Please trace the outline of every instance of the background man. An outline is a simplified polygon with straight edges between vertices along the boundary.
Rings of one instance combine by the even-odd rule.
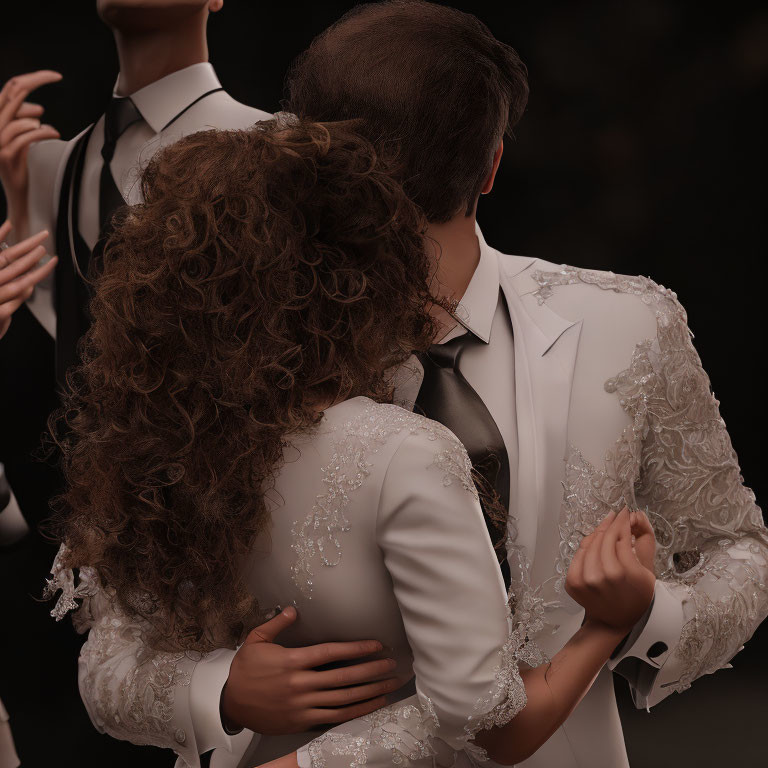
[[[114,212],[123,204],[142,202],[138,179],[142,167],[158,149],[187,134],[206,129],[243,129],[271,115],[233,100],[222,87],[208,59],[207,28],[209,14],[221,11],[224,0],[153,0],[137,4],[129,0],[97,0],[97,13],[113,33],[121,68],[105,113],[70,141],[60,141],[56,129],[39,123],[42,108],[25,100],[35,88],[61,80],[59,73],[45,70],[12,78],[0,94],[0,175],[14,228],[11,243],[44,229],[50,233],[44,248],[59,259],[55,269],[47,256],[42,267],[31,270],[37,285],[25,304],[35,318],[25,359],[3,361],[15,374],[3,380],[3,400],[25,404],[24,429],[4,434],[9,463],[24,468],[17,473],[25,494],[18,493],[21,510],[33,526],[47,514],[47,501],[57,489],[58,473],[29,459],[56,399],[50,368],[51,339],[55,339],[55,385],[64,387],[66,370],[77,361],[77,342],[88,326],[86,279]],[[26,672],[17,682],[20,690],[43,689],[30,683],[27,670],[39,668],[47,689],[56,688],[55,701],[71,708],[77,695],[73,688],[75,640],[67,638],[42,652],[28,637],[42,623],[38,637],[51,637],[46,607],[30,599],[29,594],[38,595],[54,553],[34,534],[4,553],[4,566],[11,568],[17,559],[24,576],[18,580],[10,607],[20,627],[14,646],[15,668]],[[351,660],[373,652],[370,641],[307,648],[287,659],[273,642],[278,632],[295,618],[295,613],[282,615],[254,631],[246,650],[256,677],[250,711],[259,729],[302,730],[309,710],[284,695],[284,679],[297,667],[308,668],[322,659]],[[201,753],[231,739],[220,724],[219,701],[206,696],[210,686],[223,688],[231,658],[212,658],[202,665],[189,690],[190,707],[212,724],[196,746],[192,741],[187,745]],[[373,679],[387,668],[385,662],[358,665],[346,671],[346,685]],[[357,716],[378,707],[381,702],[363,702],[353,694],[347,708],[338,709],[335,722]],[[43,763],[44,744],[19,741],[20,756],[29,764]],[[6,505],[20,528],[14,495],[0,482],[0,504]],[[46,720],[45,701],[36,701],[24,720],[37,723]],[[17,723],[25,716],[11,695],[7,701]],[[374,685],[373,696],[391,688],[387,678]],[[80,748],[78,759],[90,765],[94,753]],[[45,662],[23,663],[25,654]]]

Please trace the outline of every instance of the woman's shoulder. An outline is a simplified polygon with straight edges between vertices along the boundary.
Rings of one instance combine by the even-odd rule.
[[[416,442],[435,445],[441,449],[450,447],[463,449],[463,445],[449,429],[440,423],[395,404],[377,402],[363,396],[353,398],[330,409],[326,413],[325,422],[334,422],[335,431],[339,437],[353,438],[374,444],[399,443],[409,436],[414,436]]]

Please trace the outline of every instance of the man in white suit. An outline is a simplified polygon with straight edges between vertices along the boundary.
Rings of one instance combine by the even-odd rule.
[[[474,220],[480,194],[490,193],[503,151],[503,138],[521,117],[527,98],[526,70],[515,53],[473,16],[425,2],[388,2],[359,7],[317,38],[289,77],[289,110],[314,120],[362,118],[361,129],[376,139],[399,139],[406,187],[425,211],[440,252],[439,290],[457,303],[430,353],[399,372],[397,394],[399,401],[445,423],[464,441],[477,465],[491,457],[486,477],[509,509],[505,570],[518,617],[544,656],[553,656],[579,628],[585,613],[564,591],[564,577],[580,541],[610,509],[647,508],[635,516],[639,555],[656,574],[655,597],[648,612],[622,642],[565,724],[524,765],[528,768],[622,768],[628,764],[613,688],[612,669],[628,679],[636,706],[650,708],[675,691],[685,691],[695,679],[727,665],[768,613],[768,534],[752,492],[743,485],[735,455],[688,330],[685,312],[672,292],[645,279],[559,266],[533,258],[503,254],[486,244]],[[204,661],[207,669],[226,668],[233,672],[209,677],[209,707],[193,711],[183,703],[169,711],[163,734],[153,736],[153,743],[175,749],[182,764],[198,765],[196,743],[216,744],[217,764],[237,766],[252,733],[229,739],[215,706],[223,692],[225,707],[248,667],[247,644],[237,651],[220,650]],[[162,696],[188,702],[181,683],[169,682]],[[119,738],[144,739],[145,733],[104,725]],[[259,730],[247,714],[230,718],[230,725]],[[131,655],[131,649],[119,647],[115,659]],[[174,743],[173,733],[184,732],[185,744]]]
[[[675,294],[649,280],[559,266],[533,258],[502,254],[486,244],[475,222],[478,197],[491,191],[503,149],[502,137],[521,117],[527,97],[526,70],[513,50],[499,42],[475,17],[428,2],[363,5],[320,36],[291,73],[289,109],[317,121],[363,117],[361,128],[377,138],[400,138],[410,192],[430,218],[430,234],[440,246],[440,291],[457,303],[431,353],[400,372],[398,400],[444,422],[464,441],[479,464],[489,452],[495,460],[486,477],[509,508],[506,572],[517,614],[544,655],[553,656],[580,627],[584,611],[564,591],[564,576],[580,541],[610,509],[647,507],[635,518],[639,556],[649,558],[655,533],[656,552],[647,563],[656,573],[655,597],[650,609],[622,643],[566,723],[524,765],[528,768],[620,768],[628,763],[613,690],[612,669],[628,679],[636,706],[649,707],[728,663],[768,613],[768,534],[753,495],[742,483],[737,461]],[[152,733],[151,742],[177,751],[180,764],[197,765],[202,745],[216,747],[216,764],[236,766],[259,725],[249,716],[230,718],[232,729],[246,728],[234,738],[224,727],[217,705],[242,686],[251,652],[248,642],[236,652],[222,649],[201,661],[192,676],[193,698],[184,682],[168,681],[157,694],[175,704],[166,711],[162,733]],[[141,742],[149,735],[114,718],[109,703],[93,701],[107,733]],[[115,659],[133,656],[129,647],[115,647]],[[119,674],[132,675],[130,663]]]
[[[474,219],[479,194],[490,193],[503,150],[502,134],[509,134],[524,110],[528,92],[525,68],[512,48],[499,42],[474,16],[426,2],[387,2],[357,7],[319,37],[293,67],[289,80],[289,110],[316,121],[361,117],[371,139],[399,139],[404,155],[406,187],[425,210],[440,251],[440,291],[459,303],[440,342],[400,380],[399,398],[449,426],[471,449],[479,432],[501,459],[495,488],[509,503],[507,554],[512,590],[542,651],[551,657],[579,627],[584,613],[563,590],[564,575],[582,537],[590,532],[609,508],[646,508],[657,540],[655,598],[648,612],[624,640],[571,717],[534,756],[522,763],[528,768],[619,768],[628,764],[613,689],[611,669],[628,679],[636,707],[650,708],[675,691],[686,690],[695,679],[727,665],[768,613],[768,532],[751,491],[743,485],[737,460],[675,294],[649,280],[560,266],[532,258],[502,254],[486,244]]]
[[[56,341],[56,374],[59,385],[64,387],[66,369],[76,361],[76,342],[88,328],[87,303],[89,296],[86,280],[115,210],[122,205],[141,202],[140,171],[158,149],[188,134],[207,129],[244,129],[271,115],[238,102],[224,91],[208,59],[206,29],[209,13],[221,10],[224,0],[153,0],[136,4],[130,0],[97,0],[97,12],[114,33],[121,69],[106,113],[70,141],[57,140],[57,130],[39,123],[43,108],[24,101],[34,88],[62,79],[56,72],[44,71],[21,76],[7,84],[0,99],[0,174],[14,227],[12,239],[7,227],[0,229],[0,240],[19,241],[31,232],[47,231],[45,265],[27,264],[26,283],[15,284],[13,295],[0,295],[14,309],[23,298],[36,319]],[[250,710],[255,722],[278,733],[305,727],[308,708],[284,695],[284,680],[296,667],[311,668],[331,659],[350,661],[380,649],[378,642],[340,643],[305,648],[287,660],[281,647],[271,642],[293,619],[283,614],[256,630],[248,647],[252,670],[263,676],[251,688]],[[201,665],[191,693],[190,708],[205,709],[210,702],[199,693],[217,684],[220,692],[228,672],[228,664]],[[349,686],[378,677],[390,668],[385,661],[348,666],[336,685]],[[379,706],[381,701],[361,702],[359,696],[350,691],[349,706],[335,712],[334,723],[358,716]],[[12,493],[0,476],[0,507],[22,533],[24,528]],[[366,699],[392,689],[389,675],[366,691]],[[196,740],[200,753],[216,745],[201,738]],[[219,719],[219,698],[209,704],[214,718]],[[39,244],[35,238],[24,252]],[[13,250],[14,264],[22,261]],[[320,707],[327,692],[320,692]],[[59,260],[54,270],[50,259]]]

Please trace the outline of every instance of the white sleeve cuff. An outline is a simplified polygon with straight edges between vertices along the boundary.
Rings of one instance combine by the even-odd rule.
[[[246,729],[235,735],[230,735],[224,730],[220,713],[220,699],[223,688],[228,678],[230,667],[236,651],[228,649],[218,649],[203,657],[195,666],[191,679],[189,697],[191,718],[198,753],[202,754],[212,749],[221,748],[231,752],[242,738],[247,745],[254,733]]]
[[[5,508],[0,513],[0,546],[7,546],[19,540],[29,532],[29,528],[20,510],[16,499],[11,489],[10,491],[10,498]]]
[[[625,648],[613,659],[608,662],[609,669],[613,670],[621,660],[629,656],[633,656],[658,669],[662,667],[679,642],[683,625],[683,611],[681,597],[662,581],[656,580],[653,607],[643,629],[633,642],[628,642]]]
[[[621,662],[626,662],[616,671],[627,679],[630,684],[635,707],[649,709],[672,693],[682,673],[682,662],[674,653],[679,643],[684,622],[683,595],[670,584],[657,580],[653,607],[643,630],[633,642],[606,665],[613,671]]]

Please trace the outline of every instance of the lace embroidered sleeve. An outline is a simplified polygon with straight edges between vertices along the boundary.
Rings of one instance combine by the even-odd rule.
[[[66,550],[62,547],[56,557],[46,589],[48,598],[61,593],[51,614],[59,621],[70,611],[74,611],[73,622],[78,631],[89,633],[80,653],[78,678],[81,696],[94,726],[101,732],[132,743],[173,749],[188,765],[200,766],[189,709],[189,686],[192,672],[198,660],[184,653],[165,653],[152,650],[146,643],[146,628],[141,621],[125,615],[119,608],[109,590],[102,587],[95,572],[88,568],[79,569],[79,577],[61,564]]]
[[[500,573],[470,474],[471,464],[463,446],[450,431],[435,423],[398,409],[398,418],[407,420],[405,434],[388,467],[381,494],[377,522],[377,536],[400,608],[412,653],[417,694],[326,732],[300,750],[299,760],[316,768],[355,768],[360,765],[453,765],[459,751],[469,752],[477,762],[488,759],[484,751],[470,741],[479,730],[509,722],[525,705],[527,700],[518,669],[518,652],[525,643],[524,634],[513,623]]]
[[[725,667],[768,614],[768,532],[752,491],[744,485],[736,455],[707,376],[694,347],[685,312],[675,293],[647,279],[563,267],[559,272],[537,272],[534,277],[539,284],[538,299],[543,303],[557,286],[580,282],[636,296],[656,314],[657,336],[637,344],[628,367],[605,383],[605,390],[617,396],[631,423],[606,457],[605,469],[597,470],[572,446],[567,466],[565,500],[561,528],[561,558],[557,566],[562,579],[573,551],[576,531],[588,531],[607,507],[619,508],[625,502],[646,508],[655,530],[657,542],[656,574],[682,602],[684,622],[680,639],[671,656],[680,674],[670,690],[683,691],[697,678]]]

